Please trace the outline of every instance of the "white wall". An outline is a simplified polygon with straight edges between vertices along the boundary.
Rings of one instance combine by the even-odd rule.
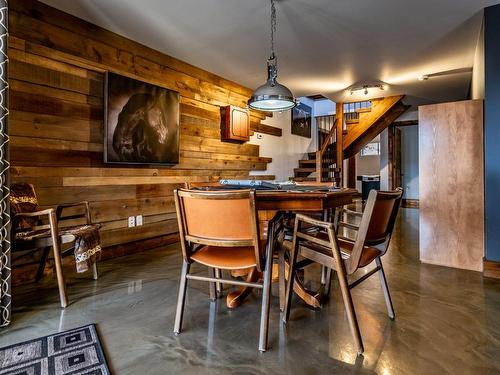
[[[381,190],[385,190],[385,191],[389,190],[389,179],[388,164],[389,160],[388,141],[388,129],[385,129],[380,135],[380,186]]]
[[[397,122],[402,121],[406,121],[417,120],[418,122],[418,109],[414,110],[405,112],[395,120]]]
[[[278,137],[266,134],[256,133],[250,138],[250,144],[260,145],[260,155],[264,157],[271,157],[273,160],[268,165],[267,171],[253,171],[250,175],[259,175],[264,174],[275,175],[278,181],[284,181],[294,176],[293,169],[298,167],[298,160],[303,159],[306,153],[316,151],[317,133],[314,117],[314,101],[306,98],[300,98],[301,102],[313,108],[312,121],[311,138],[307,138],[291,134],[291,111],[279,112],[275,112],[271,118],[267,118],[263,123],[272,126],[282,128],[282,136]]]
[[[314,106],[313,108],[314,116],[320,116],[331,115],[335,114],[336,110],[336,106],[334,102],[328,99],[323,99],[325,100],[318,100],[314,101]]]
[[[477,43],[475,53],[473,65],[472,79],[471,88],[471,99],[484,99],[485,91],[485,73],[484,50],[484,23],[483,23]]]

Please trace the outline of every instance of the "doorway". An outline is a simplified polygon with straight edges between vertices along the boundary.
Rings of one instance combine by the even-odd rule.
[[[418,129],[418,121],[406,121],[404,122],[396,122],[389,127],[388,141],[389,145],[389,186],[392,190],[398,187],[403,187],[404,191],[402,205],[403,207],[412,208],[419,208],[419,180]]]

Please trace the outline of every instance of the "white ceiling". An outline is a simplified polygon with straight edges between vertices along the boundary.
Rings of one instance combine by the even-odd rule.
[[[278,20],[276,48],[279,59],[279,81],[288,86],[298,96],[322,93],[334,100],[348,99],[345,88],[357,84],[387,82],[390,88],[385,94],[407,94],[411,104],[415,104],[464,99],[469,91],[471,72],[434,77],[426,81],[417,81],[419,75],[471,67],[481,24],[483,7],[498,3],[498,0],[279,0],[277,4]],[[255,88],[264,82],[266,77],[266,62],[269,52],[269,0],[42,0],[48,4],[153,48],[251,88]],[[381,92],[372,92],[373,96],[381,96]]]

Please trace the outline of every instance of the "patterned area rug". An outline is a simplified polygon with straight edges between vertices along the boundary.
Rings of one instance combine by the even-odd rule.
[[[67,374],[106,375],[110,374],[96,330],[95,324],[77,328],[52,335],[0,348],[0,375],[58,375]]]

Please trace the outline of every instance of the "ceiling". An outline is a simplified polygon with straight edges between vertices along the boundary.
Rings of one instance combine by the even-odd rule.
[[[446,72],[452,70],[472,67],[475,50],[482,22],[482,8],[496,4],[497,0],[277,0],[278,23],[276,49],[279,60],[279,81],[289,87],[296,96],[322,94],[337,102],[353,98],[345,89],[353,85],[384,82],[390,87],[384,94],[374,88],[368,96],[379,96],[393,94],[407,94],[410,105],[464,99],[468,94],[472,72],[439,75],[423,82],[417,79],[420,75]],[[158,50],[251,88],[255,88],[264,82],[266,77],[266,61],[269,51],[270,0],[71,0],[43,0],[43,2]]]

